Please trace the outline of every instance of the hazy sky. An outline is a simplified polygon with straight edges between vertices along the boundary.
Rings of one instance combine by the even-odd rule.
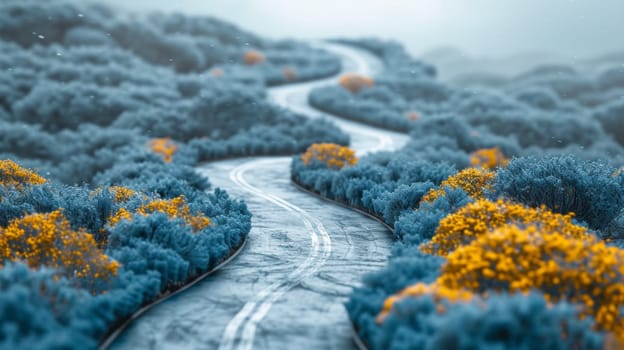
[[[450,45],[458,47],[473,55],[500,56],[526,51],[553,52],[563,54],[571,58],[591,56],[608,51],[624,50],[624,0],[384,0],[162,0],[92,0],[101,3],[108,3],[135,10],[156,9],[166,11],[179,11],[191,14],[207,14],[223,18],[262,35],[278,38],[283,37],[312,38],[344,36],[368,36],[373,35],[398,39],[408,46],[413,53],[418,54],[435,47]]]

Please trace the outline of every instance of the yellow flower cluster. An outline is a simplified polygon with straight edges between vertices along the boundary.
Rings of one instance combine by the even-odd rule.
[[[183,219],[186,223],[192,227],[195,232],[199,231],[209,226],[211,222],[210,219],[202,214],[194,214],[188,206],[186,200],[182,195],[173,199],[167,200],[159,199],[153,200],[143,205],[136,210],[136,213],[146,216],[156,212],[165,214],[171,218],[178,218]],[[131,220],[132,213],[126,209],[122,208],[117,211],[117,213],[108,219],[108,223],[113,226],[122,220]]]
[[[377,323],[381,323],[387,316],[393,308],[394,304],[409,297],[415,298],[425,295],[431,295],[436,303],[438,303],[437,310],[440,313],[444,312],[444,305],[440,302],[444,301],[449,302],[465,302],[473,299],[474,294],[465,290],[448,288],[434,283],[432,284],[417,283],[407,287],[395,295],[389,297],[385,300],[381,311],[376,318]]]
[[[438,304],[439,313],[450,302],[465,302],[469,300],[485,300],[490,292],[526,293],[533,289],[541,291],[549,302],[567,301],[578,305],[581,317],[593,317],[597,329],[613,333],[615,344],[624,344],[624,315],[620,310],[624,305],[624,249],[608,246],[586,228],[573,223],[574,212],[565,215],[554,213],[545,207],[531,208],[502,199],[493,202],[480,197],[491,184],[494,174],[483,167],[467,169],[445,180],[438,190],[431,191],[424,200],[431,201],[443,194],[444,186],[463,189],[476,200],[441,220],[431,241],[422,244],[420,248],[423,252],[443,256],[447,259],[437,280],[430,284],[417,283],[387,298],[377,318],[377,322],[382,323],[395,304],[404,298],[431,295]]]
[[[467,168],[451,176],[442,182],[437,189],[432,189],[426,194],[422,198],[421,202],[433,202],[438,198],[446,195],[446,186],[455,189],[461,188],[471,197],[477,199],[482,197],[485,191],[491,188],[495,176],[494,172],[485,169],[473,168]]]
[[[81,278],[95,283],[95,280],[106,281],[118,273],[119,263],[111,259],[99,249],[92,235],[82,229],[77,231],[72,230],[69,222],[59,210],[48,213],[40,213],[28,215],[19,219],[12,220],[6,228],[0,228],[0,253],[3,261],[23,261],[33,268],[44,266],[60,269],[68,278]]]
[[[339,84],[345,89],[354,94],[356,94],[364,88],[366,87],[370,87],[374,86],[374,80],[371,78],[360,74],[352,73],[342,75],[339,79]]]
[[[323,162],[328,168],[340,169],[347,165],[352,166],[358,163],[358,159],[355,154],[355,151],[350,148],[330,143],[312,144],[301,157],[305,165],[309,165],[314,159]]]
[[[128,201],[132,196],[136,194],[137,193],[133,190],[125,187],[119,186],[113,186],[109,187],[109,189],[114,195],[114,200],[116,203],[120,203]]]
[[[166,163],[168,163],[172,161],[174,155],[177,150],[177,145],[170,138],[166,137],[167,138],[157,138],[153,139],[149,142],[149,146],[153,152],[161,155]]]
[[[136,194],[136,191],[126,187],[120,186],[109,186],[108,190],[114,197],[113,199],[115,203],[122,203],[127,201]],[[101,187],[89,193],[92,195],[101,193],[102,189]]]
[[[494,202],[484,199],[480,199],[463,207],[456,212],[447,216],[441,220],[432,239],[421,246],[422,250],[427,253],[445,256],[460,246],[470,243],[475,239],[505,225],[513,224],[521,226],[532,225],[542,228],[544,232],[558,232],[566,236],[577,238],[581,238],[587,235],[587,229],[572,223],[573,213],[563,215],[554,213],[544,207],[538,208],[530,208],[501,199]]]
[[[265,61],[266,59],[265,55],[259,51],[255,50],[249,50],[244,53],[243,57],[243,61],[246,65],[250,65],[250,66],[259,64]]]
[[[624,250],[608,246],[593,235],[585,235],[581,237],[572,237],[563,233],[532,225],[521,228],[514,225],[508,225],[499,228],[486,235],[479,236],[470,244],[460,247],[448,255],[447,262],[442,268],[442,272],[436,283],[447,288],[481,292],[486,290],[518,292],[527,292],[531,289],[537,289],[543,292],[548,300],[552,302],[563,300],[580,304],[582,315],[593,316],[599,329],[613,332],[618,339],[624,339],[624,318],[620,310],[624,305]]]
[[[504,167],[508,164],[508,160],[498,147],[490,148],[480,149],[470,154],[470,160],[471,166],[490,170],[494,169],[498,167]]]
[[[0,160],[0,186],[11,186],[21,190],[24,184],[37,185],[45,183],[46,179],[27,169],[21,167],[11,160]]]

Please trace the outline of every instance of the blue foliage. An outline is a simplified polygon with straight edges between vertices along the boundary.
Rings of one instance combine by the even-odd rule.
[[[295,153],[316,142],[348,143],[348,137],[332,124],[322,120],[309,120],[303,116],[280,109],[266,101],[265,85],[286,83],[331,75],[340,69],[339,58],[296,41],[270,41],[213,18],[178,15],[151,15],[139,18],[117,13],[103,6],[87,5],[60,0],[49,2],[9,0],[0,4],[0,112],[0,156],[16,160],[27,166],[39,168],[53,178],[69,184],[84,183],[95,184],[94,177],[122,161],[123,155],[146,146],[150,138],[169,137],[178,144],[177,158],[194,158],[187,163],[237,156]],[[244,65],[243,56],[251,48],[264,53],[265,61],[256,65]],[[283,71],[287,67],[295,75],[286,77]]]
[[[319,162],[306,165],[297,157],[292,160],[291,178],[304,187],[326,197],[368,212],[392,227],[396,242],[386,268],[364,277],[363,286],[355,289],[346,305],[350,318],[360,335],[372,349],[569,349],[601,349],[604,334],[593,330],[591,320],[580,320],[575,306],[560,303],[549,306],[542,295],[490,295],[484,300],[471,303],[445,304],[442,314],[431,296],[407,298],[396,306],[382,323],[375,321],[386,298],[415,283],[430,283],[438,277],[444,258],[422,253],[419,246],[433,237],[441,220],[473,200],[463,190],[446,188],[445,194],[430,203],[421,201],[421,197],[457,170],[470,166],[470,154],[480,149],[497,147],[508,157],[514,157],[507,167],[497,169],[493,191],[486,194],[490,199],[504,197],[532,207],[543,205],[558,213],[574,212],[576,220],[585,223],[613,245],[622,246],[624,231],[624,175],[615,170],[624,164],[624,149],[621,145],[621,102],[616,98],[620,80],[602,75],[594,81],[566,67],[544,66],[517,77],[498,90],[468,90],[434,81],[435,75],[417,69],[416,74],[399,76],[396,72],[412,64],[412,59],[405,55],[384,56],[383,41],[363,40],[349,43],[370,50],[382,58],[388,67],[375,78],[375,85],[354,94],[338,86],[316,89],[309,97],[309,102],[318,109],[376,126],[410,133],[409,141],[402,150],[368,155],[361,158],[357,165],[339,170],[329,169]],[[562,326],[572,334],[572,338],[560,336]],[[388,44],[390,52],[396,44]]]
[[[445,305],[446,312],[442,313],[437,312],[437,305],[431,296],[419,298],[409,298],[396,305],[396,311],[389,315],[379,330],[373,330],[369,337],[371,349],[519,349],[556,349],[561,350],[574,348],[583,349],[603,349],[603,337],[591,328],[591,319],[580,320],[575,306],[563,303],[549,305],[544,297],[536,292],[527,296],[521,295],[495,295],[488,298],[484,305],[478,302],[453,304],[449,303]],[[567,336],[561,337],[563,331]]]
[[[85,186],[69,186],[51,182],[35,186],[26,186],[21,190],[0,186],[0,225],[5,226],[12,220],[30,213],[45,212],[61,209],[74,229],[82,228],[92,233],[108,255],[122,264],[119,274],[106,289],[106,294],[93,294],[63,280],[56,282],[51,273],[33,272],[44,286],[28,293],[38,293],[49,290],[71,298],[66,300],[51,294],[51,300],[31,301],[41,295],[24,296],[19,303],[26,306],[13,312],[13,317],[18,319],[26,333],[15,338],[8,336],[0,341],[0,347],[31,348],[31,342],[39,338],[27,336],[27,332],[40,332],[41,348],[55,348],[55,341],[68,342],[67,348],[93,347],[99,338],[109,330],[111,326],[161,294],[179,287],[223,261],[242,243],[251,228],[251,216],[243,202],[231,200],[224,191],[217,189],[212,193],[206,192],[210,184],[189,167],[167,165],[155,162],[132,164],[140,170],[138,178],[123,172],[124,168],[110,174],[107,180],[110,185],[124,185],[137,191],[141,194],[123,203],[116,203],[114,194],[108,187],[92,190]],[[209,217],[212,225],[194,233],[185,222],[158,212],[147,216],[137,214],[111,227],[106,223],[121,207],[132,211],[149,199],[171,198],[184,195],[191,211]],[[5,284],[19,286],[25,272],[14,272],[10,264],[0,269],[0,277],[15,278]],[[14,310],[10,291],[0,299],[1,309]],[[54,324],[46,321],[47,309],[57,319]],[[43,308],[41,317],[31,313],[31,305],[34,310]],[[6,332],[12,332],[10,323],[2,322]],[[65,308],[59,310],[56,303]],[[58,332],[58,339],[53,338]]]
[[[591,228],[599,230],[608,226],[624,208],[624,188],[619,180],[613,175],[617,170],[604,162],[594,161],[580,161],[570,156],[557,156],[540,158],[530,157],[513,159],[507,167],[498,171],[496,176],[495,185],[496,190],[502,195],[533,207],[544,205],[554,212],[565,213],[574,212],[576,218],[587,222]]]
[[[368,39],[338,41],[366,49],[379,56],[385,64],[385,69],[374,78],[375,85],[354,94],[339,86],[329,86],[316,89],[309,96],[309,103],[319,109],[346,118],[397,131],[419,133],[419,137],[413,137],[424,145],[428,143],[423,137],[432,138],[435,143],[438,136],[454,133],[461,149],[470,150],[465,141],[470,138],[503,147],[506,155],[574,154],[584,159],[608,158],[612,164],[624,164],[624,146],[621,93],[623,80],[621,68],[612,68],[596,77],[588,77],[566,66],[552,65],[538,67],[509,81],[505,85],[494,88],[463,88],[436,81],[431,69],[423,68],[427,65],[414,60],[397,43]],[[453,123],[438,126],[434,135],[422,131],[433,127],[431,121],[449,120],[448,116],[458,116]],[[465,166],[455,156],[456,165]]]
[[[224,190],[210,191],[210,183],[191,168],[199,162],[235,156],[293,154],[317,142],[348,144],[350,138],[327,120],[311,120],[268,103],[265,87],[333,75],[341,68],[339,58],[299,42],[266,40],[215,18],[157,14],[140,17],[127,16],[102,6],[60,1],[9,1],[0,3],[0,159],[11,159],[23,166],[37,169],[48,181],[45,185],[25,186],[22,190],[0,186],[0,226],[31,213],[44,213],[61,209],[74,229],[87,229],[109,256],[122,263],[117,276],[109,282],[105,294],[93,294],[47,270],[32,271],[19,264],[3,262],[0,271],[1,307],[0,348],[49,349],[94,348],[105,334],[140,307],[181,286],[219,264],[241,245],[251,228],[251,215],[243,202],[231,199]],[[160,214],[135,215],[110,227],[107,220],[123,208],[132,212],[148,200],[172,199],[183,195],[190,210],[210,218],[211,224],[195,233],[186,222]],[[148,148],[151,138],[169,137],[178,146],[170,164]],[[140,194],[119,204],[109,186],[125,186]],[[242,57],[250,48],[263,53],[265,61],[255,65],[245,65]]]

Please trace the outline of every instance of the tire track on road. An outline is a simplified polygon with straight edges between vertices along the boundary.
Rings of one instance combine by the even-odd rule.
[[[290,273],[281,281],[270,285],[258,293],[253,300],[248,301],[232,320],[227,325],[219,346],[219,350],[232,350],[237,343],[236,349],[247,350],[252,349],[257,325],[266,315],[275,301],[285,293],[297,285],[305,278],[317,272],[331,254],[331,238],[321,222],[296,205],[251,185],[245,179],[245,173],[263,163],[274,163],[284,161],[288,162],[291,158],[280,158],[282,159],[255,160],[244,163],[230,171],[230,179],[246,191],[263,199],[295,215],[299,216],[309,234],[311,242],[311,250],[307,257],[295,270]]]

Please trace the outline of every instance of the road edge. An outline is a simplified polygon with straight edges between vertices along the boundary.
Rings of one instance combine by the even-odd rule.
[[[174,296],[179,294],[187,290],[211,275],[215,273],[235,259],[244,249],[248,241],[248,236],[245,236],[241,243],[225,258],[218,264],[208,271],[191,279],[190,281],[179,288],[162,295],[133,313],[123,320],[119,326],[110,329],[102,339],[98,348],[100,350],[107,350],[112,344],[132,323],[154,307]]]

